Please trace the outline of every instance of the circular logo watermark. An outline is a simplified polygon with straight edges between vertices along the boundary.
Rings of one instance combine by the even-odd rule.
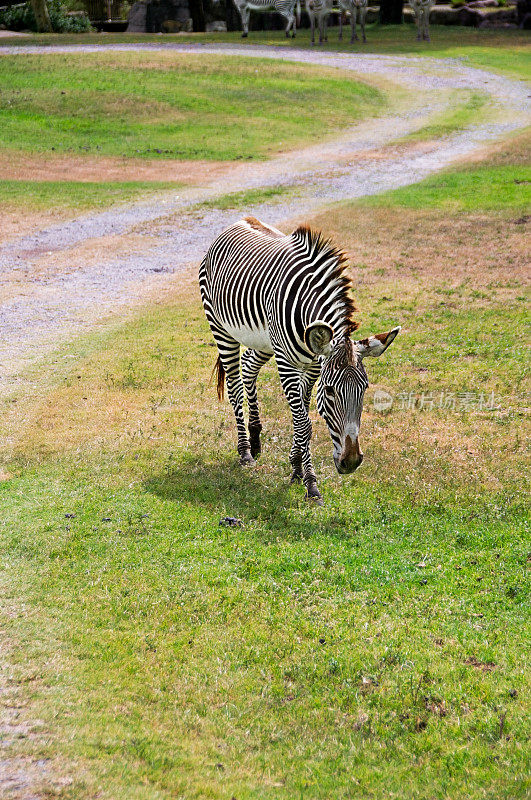
[[[391,407],[393,403],[393,399],[392,395],[387,392],[383,390],[378,389],[374,392],[373,401],[373,405],[375,410],[379,412],[383,412],[388,411]]]

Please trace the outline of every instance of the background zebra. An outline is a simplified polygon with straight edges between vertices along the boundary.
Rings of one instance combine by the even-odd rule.
[[[217,375],[218,396],[222,399],[225,377],[237,424],[240,464],[255,464],[254,458],[260,451],[261,424],[257,399],[256,380],[260,369],[274,354],[282,385],[293,416],[293,441],[290,453],[293,481],[304,480],[308,498],[320,499],[310,449],[312,427],[308,413],[313,386],[321,374],[317,395],[317,408],[327,423],[334,447],[334,460],[339,473],[350,473],[359,466],[363,457],[358,440],[363,396],[368,383],[362,359],[366,356],[379,356],[395,338],[400,328],[355,343],[349,336],[358,327],[353,318],[354,306],[350,296],[351,282],[345,273],[346,259],[343,253],[308,227],[300,227],[288,236],[252,217],[247,217],[221,233],[210,247],[200,266],[199,281],[205,313],[218,348]],[[249,406],[248,436],[245,426],[243,410],[244,390]],[[240,373],[240,344],[247,348],[243,354]]]
[[[435,4],[435,0],[409,0],[409,4],[414,13],[417,27],[417,40],[423,40],[430,41],[429,30],[429,19],[431,8]]]
[[[340,12],[346,11],[350,13],[351,31],[351,37],[350,44],[354,43],[358,38],[356,31],[356,22],[357,16],[361,29],[363,42],[366,42],[365,25],[365,21],[367,10],[368,0],[339,0]],[[342,41],[342,13],[339,14],[339,40]]]
[[[296,25],[300,23],[300,0],[234,0],[234,3],[241,17],[243,30],[242,37],[247,37],[248,33],[249,19],[251,10],[262,11],[275,11],[282,15],[287,21],[287,26],[285,30],[286,35],[288,38],[290,29],[292,30],[292,36],[295,37],[296,33]],[[294,13],[297,6],[297,14]]]
[[[319,44],[327,40],[327,25],[328,17],[332,9],[333,0],[305,0],[305,6],[310,20],[311,30],[311,43],[315,45],[315,21],[317,20],[319,31]]]

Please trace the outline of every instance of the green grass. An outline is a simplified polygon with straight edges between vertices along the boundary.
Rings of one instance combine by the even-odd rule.
[[[430,177],[419,183],[368,198],[363,202],[376,206],[400,206],[408,208],[441,208],[447,211],[457,212],[470,211],[513,211],[517,213],[528,213],[531,205],[531,166],[483,166],[449,171]]]
[[[0,96],[0,147],[21,150],[123,156],[139,158],[208,159],[231,160],[266,157],[280,150],[332,134],[359,119],[378,112],[385,105],[382,93],[336,70],[298,65],[275,64],[243,58],[204,57],[170,53],[45,55],[21,57],[2,57],[2,84]],[[327,113],[331,103],[335,115]]]
[[[43,210],[53,208],[82,210],[92,208],[98,208],[142,198],[162,191],[179,190],[179,184],[167,182],[101,182],[0,180],[0,204],[4,210],[14,209],[35,210]]]
[[[478,124],[482,119],[484,108],[488,101],[488,96],[482,93],[466,91],[463,99],[463,92],[454,92],[454,100],[449,109],[445,110],[444,114],[439,115],[427,125],[399,140],[400,141],[422,141],[444,137],[463,130],[474,124]]]
[[[461,58],[472,66],[495,70],[513,77],[531,79],[531,55],[528,32],[516,30],[492,30],[453,26],[430,26],[432,42],[416,42],[414,28],[410,25],[381,27],[377,23],[367,26],[368,44],[351,46],[345,42],[340,45],[337,40],[337,28],[329,28],[329,42],[321,47],[326,50],[352,52],[363,52],[407,54],[438,57]],[[0,46],[23,46],[28,44],[73,43],[173,42],[177,43],[194,42],[227,42],[248,45],[258,44],[279,45],[291,47],[309,47],[309,30],[301,30],[295,40],[287,40],[282,31],[266,32],[251,32],[248,40],[242,40],[240,32],[184,35],[165,35],[162,39],[159,35],[108,34],[103,37],[99,34],[73,35],[56,34],[31,36],[26,39],[0,40]]]
[[[365,312],[360,336],[402,322],[404,330],[384,357],[367,366],[371,382],[393,392],[495,392],[499,411],[408,410],[396,402],[391,414],[378,415],[367,400],[363,421],[364,466],[356,475],[340,480],[333,469],[329,436],[314,412],[314,454],[326,507],[308,508],[300,487],[289,487],[290,418],[273,364],[260,379],[265,451],[255,471],[237,467],[231,407],[216,402],[210,378],[215,354],[195,289],[182,284],[174,304],[154,308],[58,352],[32,375],[32,397],[16,387],[4,407],[1,435],[8,444],[0,486],[0,541],[4,636],[12,643],[10,681],[26,700],[25,716],[43,721],[35,740],[12,742],[8,755],[38,751],[56,773],[76,776],[61,796],[75,800],[165,800],[173,797],[251,800],[350,798],[446,800],[523,799],[527,791],[527,583],[528,524],[522,432],[526,360],[522,276],[502,280],[495,264],[457,282],[441,271],[402,276],[416,248],[408,231],[423,227],[416,210],[403,213],[403,260],[386,279],[360,265],[355,274],[358,306]],[[461,219],[440,215],[445,248],[461,259]],[[493,215],[488,225],[474,231],[476,259],[493,250],[482,237],[509,224]],[[347,231],[366,226],[355,207],[334,211]],[[244,528],[219,527],[225,515],[242,518]],[[503,241],[504,264],[517,256],[507,234]],[[394,259],[380,246],[376,264],[391,268]],[[345,245],[363,249],[366,239],[351,233]],[[464,247],[469,261],[474,240],[468,234]]]
[[[243,209],[276,199],[281,200],[289,196],[293,196],[297,191],[297,186],[273,186],[260,189],[252,189],[244,191],[228,193],[217,198],[199,203],[194,207],[198,209],[212,209],[212,208],[224,210],[241,208]]]

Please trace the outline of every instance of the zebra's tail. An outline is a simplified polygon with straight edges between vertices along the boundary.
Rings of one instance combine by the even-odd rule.
[[[215,364],[212,376],[216,375],[216,382],[217,394],[219,401],[223,400],[224,394],[225,374],[225,370],[221,361],[219,355]]]
[[[300,27],[301,17],[301,5],[300,0],[297,0],[296,9],[296,21],[297,27]]]

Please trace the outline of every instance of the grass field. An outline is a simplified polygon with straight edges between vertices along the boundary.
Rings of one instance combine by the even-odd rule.
[[[9,755],[39,754],[50,797],[114,800],[338,798],[516,800],[529,792],[526,717],[529,695],[526,564],[529,548],[525,474],[526,318],[528,227],[521,215],[529,137],[519,136],[483,163],[394,193],[383,203],[344,203],[313,220],[350,253],[363,336],[401,323],[403,330],[387,354],[368,367],[371,383],[362,424],[363,468],[342,481],[334,471],[328,433],[314,412],[314,454],[326,506],[309,509],[300,487],[288,487],[289,415],[273,365],[260,378],[266,444],[258,468],[246,472],[237,466],[231,408],[217,402],[210,377],[215,356],[193,275],[181,277],[172,303],[158,304],[58,351],[32,374],[32,397],[15,388],[3,404],[0,488],[0,539],[4,641],[9,644],[9,686],[17,688],[21,718],[28,720],[27,735],[10,742]],[[378,413],[371,399],[377,387],[395,398],[390,413]],[[219,527],[225,515],[242,518],[243,528]],[[493,175],[501,203],[492,209]],[[61,787],[62,775],[75,775],[73,782]],[[472,182],[475,206],[466,200]],[[437,202],[432,182],[442,187]]]
[[[139,181],[123,182],[113,182],[47,181],[0,180],[0,204],[4,210],[20,209],[29,210],[46,210],[51,207],[82,210],[96,208],[143,198],[157,192],[168,191],[178,188],[176,183]]]
[[[388,93],[355,81],[350,73],[301,65],[273,63],[242,58],[200,57],[180,54],[146,53],[120,53],[28,56],[23,59],[2,55],[2,85],[0,89],[0,151],[4,157],[25,152],[30,157],[49,158],[51,174],[47,180],[32,180],[32,160],[21,179],[18,174],[0,182],[0,206],[4,213],[32,212],[49,209],[61,215],[129,200],[172,187],[156,169],[156,164],[189,159],[215,160],[263,159],[277,152],[337,132],[351,123],[384,110],[390,99]],[[432,43],[417,44],[411,27],[385,28],[370,27],[369,41],[363,52],[414,53],[462,58],[465,63],[501,71],[516,77],[529,77],[528,33],[434,27]],[[435,119],[408,139],[427,140],[449,135],[491,112],[479,87],[477,92],[458,92],[445,114]],[[2,44],[137,41],[167,42],[206,41],[242,42],[238,34],[182,36],[56,35],[0,40]],[[67,180],[52,173],[57,157],[70,158],[73,167],[82,169],[89,158],[94,160],[92,180]],[[299,39],[286,41],[280,32],[252,34],[248,42],[308,46],[308,31],[302,31]],[[121,169],[131,175],[130,162],[151,166],[154,175],[145,174],[144,179],[108,179],[109,159],[115,159],[114,174]],[[353,50],[348,44],[339,48],[332,29],[328,49]],[[334,115],[327,113],[332,104]]]
[[[0,147],[35,152],[47,151],[148,158],[237,160],[267,157],[277,152],[341,130],[353,121],[378,112],[384,106],[384,97],[378,90],[354,80],[350,74],[331,69],[289,64],[275,64],[242,58],[207,57],[169,53],[101,53],[15,57],[2,57],[3,78],[0,99]],[[326,113],[330,103],[334,106],[334,116]]]

